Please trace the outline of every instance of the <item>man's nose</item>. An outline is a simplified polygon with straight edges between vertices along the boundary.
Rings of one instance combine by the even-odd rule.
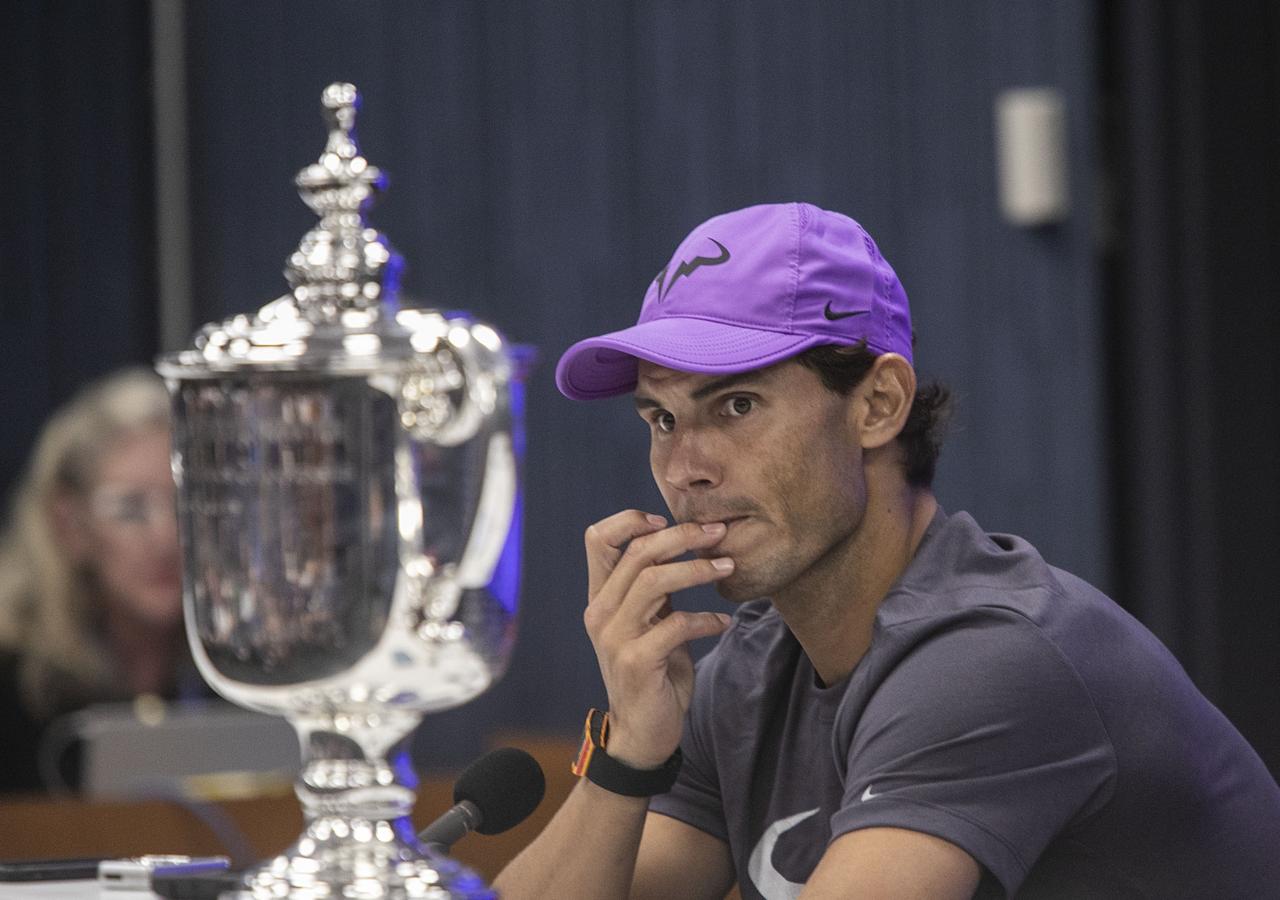
[[[685,491],[702,491],[717,487],[722,481],[722,468],[719,457],[707,436],[691,429],[686,429],[673,436],[663,465],[662,478],[671,489]]]

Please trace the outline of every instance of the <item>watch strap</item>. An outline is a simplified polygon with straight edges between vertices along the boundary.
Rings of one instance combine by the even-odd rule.
[[[636,769],[621,762],[606,754],[609,724],[608,713],[593,708],[588,713],[584,726],[584,740],[572,770],[574,774],[587,779],[605,789],[625,796],[646,797],[667,792],[675,784],[682,762],[682,754],[679,748],[660,766],[654,769]]]

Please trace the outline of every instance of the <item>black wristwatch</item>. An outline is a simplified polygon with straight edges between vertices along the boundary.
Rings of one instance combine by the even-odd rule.
[[[592,708],[585,721],[583,743],[572,769],[574,774],[586,778],[602,788],[621,795],[636,797],[647,797],[667,792],[675,784],[683,757],[679,748],[657,769],[636,769],[609,756],[605,750],[609,724],[608,713]]]

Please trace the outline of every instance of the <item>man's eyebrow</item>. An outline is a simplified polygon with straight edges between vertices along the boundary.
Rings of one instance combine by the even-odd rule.
[[[758,369],[745,372],[732,374],[711,380],[693,391],[690,396],[692,400],[701,400],[721,390],[736,385],[755,381],[765,377]],[[639,410],[661,408],[661,404],[652,398],[637,392],[634,396],[635,407]]]
[[[760,380],[763,376],[759,370],[752,370],[726,376],[709,381],[692,392],[691,399],[700,400],[723,389],[740,384]]]

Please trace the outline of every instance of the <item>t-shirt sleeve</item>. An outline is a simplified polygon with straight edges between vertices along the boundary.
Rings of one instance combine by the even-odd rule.
[[[713,756],[711,714],[714,707],[714,667],[718,652],[714,650],[698,663],[693,697],[686,719],[681,744],[683,761],[677,781],[670,791],[653,797],[650,802],[649,810],[680,820],[725,842],[729,842],[718,776]]]
[[[1085,686],[1069,662],[1035,624],[1012,612],[982,609],[920,641],[901,658],[874,693],[856,722],[837,720],[835,741],[846,770],[842,806],[831,819],[833,837],[865,827],[899,827],[936,835],[964,849],[998,879],[1008,894],[1014,893],[1041,852],[1075,817],[1085,815],[1102,801],[1113,783],[1115,764],[1110,740]]]

